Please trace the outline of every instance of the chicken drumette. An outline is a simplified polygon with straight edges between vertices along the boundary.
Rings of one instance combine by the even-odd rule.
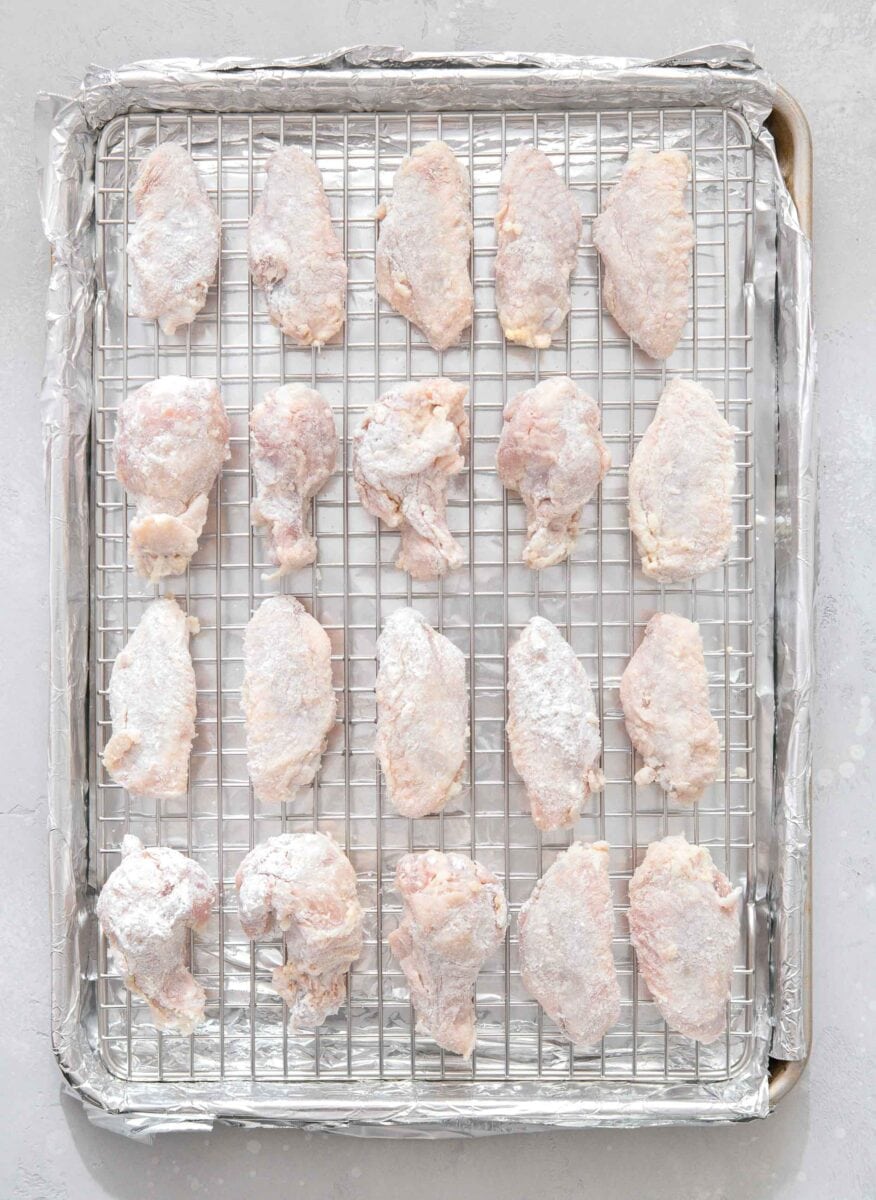
[[[277,596],[265,600],[248,623],[245,636],[242,702],[245,717],[248,770],[258,799],[277,804],[293,799],[298,789],[311,784],[319,766],[326,742],[337,716],[337,704],[332,684],[331,645],[324,628],[291,596]]]
[[[173,334],[181,326],[190,324],[204,305],[209,287],[215,279],[220,245],[221,222],[208,198],[205,186],[191,157],[180,145],[167,143],[159,146],[148,155],[140,167],[132,195],[137,220],[128,241],[127,253],[130,261],[131,314],[148,319],[157,319],[164,333]]]
[[[446,519],[446,493],[449,479],[463,469],[469,431],[464,405],[467,387],[442,378],[407,383],[386,394],[367,411],[353,439],[353,475],[362,505],[391,528],[401,530],[401,548],[395,564],[417,579],[435,578],[462,564],[463,551],[450,533]]]
[[[289,384],[267,394],[266,399],[253,409],[250,420],[251,461],[258,493],[251,507],[253,525],[266,527],[271,559],[279,569],[267,578],[277,578],[314,561],[317,553],[316,539],[309,532],[311,498],[322,488],[334,469],[337,457],[338,439],[330,406],[318,392],[300,384]]]
[[[174,799],[186,794],[190,751],[195,734],[196,682],[189,646],[190,633],[198,631],[198,620],[187,616],[171,596],[150,602],[129,640],[115,659],[109,686],[109,701],[113,732],[103,752],[102,761],[112,778],[134,795],[158,799]]]
[[[354,867],[330,836],[315,832],[274,837],[257,846],[245,857],[235,876],[242,929],[253,939],[272,936],[279,928],[285,935],[287,962],[273,971],[273,986],[288,1005],[292,1030],[316,1028],[340,1008],[345,996],[345,973],[361,952],[363,936],[363,914],[357,895]]]
[[[599,429],[600,413],[595,402],[566,377],[550,378],[513,398],[506,407],[497,458],[498,473],[504,486],[520,493],[527,511],[527,539],[522,560],[533,569],[543,569],[566,559],[574,546],[583,507],[593,495],[612,463]]]
[[[147,1000],[159,1027],[189,1034],[204,1016],[205,991],[188,970],[188,930],[202,931],[218,898],[218,890],[200,866],[174,849],[163,847],[144,848],[139,839],[129,835],[123,839],[121,864],[110,874],[97,901],[97,915],[128,989]]]
[[[129,530],[129,556],[138,573],[151,582],[184,572],[197,548],[208,510],[208,494],[225,460],[229,457],[229,421],[218,390],[213,381],[168,375],[145,385],[126,398],[119,409],[115,445],[115,474],[137,505]]]
[[[476,1043],[473,985],[484,962],[503,941],[508,919],[506,898],[498,879],[488,870],[463,854],[432,851],[404,856],[397,866],[396,883],[406,907],[400,926],[389,934],[389,947],[408,979],[419,1032],[430,1036],[442,1047],[469,1059]]]

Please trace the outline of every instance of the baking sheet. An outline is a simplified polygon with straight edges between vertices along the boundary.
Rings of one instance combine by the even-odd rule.
[[[45,401],[52,505],[59,518],[53,553],[56,653],[52,734],[56,1048],[73,1086],[132,1132],[233,1118],[465,1132],[613,1121],[632,1123],[758,1115],[765,1111],[770,1012],[767,960],[772,874],[779,850],[769,831],[772,802],[772,622],[775,347],[771,335],[779,181],[761,123],[771,95],[767,79],[735,47],[736,65],[686,68],[551,60],[389,65],[383,52],[343,52],[330,68],[146,64],[87,80],[79,103],[53,106],[53,155],[44,176],[44,212],[56,254]],[[290,1038],[264,981],[273,954],[234,937],[232,899],[195,955],[210,992],[209,1022],[193,1039],[157,1038],[146,1014],[114,981],[97,946],[91,908],[124,828],[190,850],[227,883],[250,842],[279,831],[282,822],[252,809],[240,747],[235,675],[242,624],[263,593],[261,550],[246,530],[245,411],[273,383],[298,377],[317,384],[335,406],[343,434],[388,381],[438,370],[473,384],[474,469],[461,479],[451,515],[474,552],[473,565],[437,588],[411,584],[392,568],[392,535],[378,535],[336,478],[317,506],[321,570],[290,585],[331,629],[346,710],[316,792],[315,820],[351,847],[371,915],[370,946],[351,977],[352,1005],[316,1038]],[[504,346],[491,311],[491,221],[503,149],[534,135],[565,169],[591,217],[634,140],[693,148],[698,171],[697,318],[672,370],[692,371],[716,391],[739,430],[738,547],[720,580],[656,597],[631,572],[623,464],[652,412],[664,372],[636,355],[599,310],[596,259],[584,250],[567,345],[540,357]],[[550,859],[553,839],[537,839],[503,755],[501,672],[507,636],[537,608],[565,628],[599,686],[610,788],[575,832],[612,841],[625,1021],[597,1056],[572,1055],[516,984],[513,938],[479,981],[482,1045],[470,1068],[411,1036],[409,1006],[383,942],[398,908],[386,886],[398,853],[435,844],[473,851],[506,878],[516,908]],[[87,577],[86,447],[92,414],[95,534],[94,694],[97,731],[109,664],[141,606],[143,587],[124,570],[125,502],[111,477],[112,411],[127,387],[171,369],[214,375],[218,367],[239,441],[188,585],[186,600],[205,628],[195,652],[205,702],[186,812],[132,810],[92,765],[86,832],[83,700]],[[728,1037],[715,1051],[666,1034],[638,987],[623,925],[624,882],[648,839],[681,828],[709,844],[719,864],[749,889]],[[371,752],[373,647],[381,607],[412,598],[472,659],[475,721],[470,770],[475,785],[456,812],[411,826],[382,811]],[[440,133],[474,169],[477,300],[473,347],[436,356],[397,318],[372,311],[373,206],[407,147]],[[602,398],[616,471],[606,479],[596,528],[581,539],[572,565],[533,578],[524,568],[499,566],[519,558],[521,512],[501,495],[492,467],[503,399],[541,375],[570,370]],[[287,348],[284,354],[247,282],[242,241],[261,162],[282,137],[315,150],[346,238],[352,278],[347,345],[321,354]],[[127,345],[118,343],[126,170],[157,135],[186,141],[223,195],[224,251],[221,291],[188,337],[156,340],[154,327],[128,321]],[[686,815],[629,783],[632,761],[621,728],[616,681],[646,614],[663,605],[699,617],[712,652],[713,700],[729,735],[721,799]],[[89,386],[92,281],[97,281],[95,390]],[[391,96],[413,115],[359,113]],[[254,102],[259,110],[298,107],[283,119],[234,111]],[[97,260],[95,273],[91,182],[97,174]],[[786,365],[791,406],[807,399]],[[671,114],[647,109],[653,97],[675,100]],[[286,816],[291,830],[315,819],[309,811]],[[732,110],[689,108],[717,97]],[[635,112],[598,108],[608,97]],[[191,115],[195,105],[224,115]]]

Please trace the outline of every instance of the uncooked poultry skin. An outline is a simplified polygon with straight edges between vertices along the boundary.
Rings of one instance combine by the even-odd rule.
[[[142,162],[132,194],[136,221],[127,243],[131,288],[130,311],[132,315],[157,320],[164,333],[173,334],[180,327],[191,323],[204,306],[209,288],[216,278],[221,232],[221,222],[208,198],[206,188],[190,155],[180,145],[165,143],[153,150]]]
[[[652,358],[665,359],[675,350],[687,319],[691,253],[694,243],[693,223],[682,201],[691,171],[688,155],[674,149],[657,153],[639,148],[632,152],[619,183],[612,189],[592,229],[593,243],[601,255],[604,270],[603,297],[605,306],[624,331]]]
[[[312,783],[338,712],[332,681],[331,644],[324,629],[293,596],[274,596],[263,602],[247,625],[244,646],[244,677],[241,701],[245,718],[248,769],[257,798],[265,802],[278,804],[294,798],[297,790]]]
[[[663,583],[686,581],[714,568],[724,560],[733,535],[732,493],[735,473],[734,430],[720,414],[714,397],[708,390],[691,381],[675,379],[664,390],[653,419],[635,451],[629,471],[629,525],[636,538],[644,574]]]
[[[443,350],[458,343],[464,330],[472,323],[473,291],[469,270],[472,230],[469,176],[446,143],[434,140],[404,159],[395,176],[392,198],[380,206],[376,215],[381,223],[376,255],[377,291],[395,310],[419,327],[435,350]]]
[[[533,569],[544,569],[565,559],[574,546],[583,507],[590,499],[611,466],[611,458],[599,431],[600,414],[596,403],[567,377],[549,378],[513,398],[506,406],[496,465],[503,485],[520,493],[527,510],[527,538],[522,560]]]
[[[549,348],[553,336],[561,327],[571,307],[570,276],[576,265],[582,226],[580,209],[573,195],[545,154],[529,145],[511,151],[505,162],[499,195],[500,207],[495,219],[498,241],[495,269],[498,317],[508,341],[535,348]]]
[[[475,1012],[473,986],[483,963],[503,942],[508,919],[506,898],[498,879],[484,867],[464,855],[433,850],[405,856],[399,861],[395,881],[404,901],[404,916],[399,926],[389,934],[389,948],[403,970],[409,984],[419,1032],[433,1038],[443,1048],[469,1059],[476,1045]]]
[[[645,784],[655,781],[674,799],[687,803],[694,803],[718,776],[720,737],[718,726],[710,712],[708,680],[701,637],[696,624],[676,614],[658,613],[648,621],[641,644],[628,663],[620,681],[620,698],[629,737],[645,764],[635,776],[636,783]]]
[[[390,801],[401,814],[408,817],[419,817],[440,811],[451,797],[461,791],[468,723],[468,701],[464,655],[450,640],[435,631],[420,613],[410,608],[401,608],[389,615],[376,645],[379,665],[376,682],[377,718],[376,752],[382,767]]]
[[[671,836],[650,845],[629,886],[629,928],[639,970],[668,1028],[708,1045],[725,1033],[735,951],[738,942],[741,894],[714,865],[706,847],[689,845],[683,836]]]
[[[190,750],[195,735],[196,683],[189,646],[190,634],[198,631],[198,621],[186,615],[171,596],[150,602],[133,633],[115,660],[109,686],[109,701],[113,732],[102,754],[103,765],[114,780],[136,796],[158,799],[174,799],[186,795]]]
[[[279,569],[265,578],[276,579],[314,561],[317,554],[316,540],[310,533],[310,500],[323,486],[335,468],[338,446],[338,439],[331,410],[326,400],[316,391],[301,384],[289,384],[268,393],[265,399],[253,409],[250,419],[251,462],[258,493],[251,506],[252,525],[266,527],[271,560]]]
[[[129,528],[129,554],[136,571],[150,582],[184,573],[197,548],[208,510],[208,495],[224,462],[229,458],[229,421],[217,387],[213,381],[176,376],[166,376],[144,385],[125,399],[119,409],[115,442],[115,475],[137,505]]]
[[[604,841],[588,845],[576,841],[553,862],[521,909],[518,921],[521,982],[573,1043],[586,1048],[599,1041],[620,1017],[620,990],[612,951],[613,911],[609,875],[609,846]]]
[[[548,830],[571,826],[592,793],[601,790],[605,781],[598,766],[601,744],[598,716],[588,676],[571,647],[551,622],[537,615],[532,618],[508,653],[508,711],[507,734],[514,767],[525,783],[533,820],[539,829]]]
[[[205,991],[188,970],[188,930],[201,931],[209,920],[211,910],[218,900],[218,890],[198,863],[168,847],[145,848],[137,837],[126,835],[122,844],[122,861],[106,881],[97,902],[97,915],[127,988],[147,1000],[158,1028],[189,1034],[204,1017]]]
[[[293,1031],[318,1027],[343,1004],[346,992],[345,973],[363,949],[363,912],[357,896],[356,875],[351,863],[329,835],[314,832],[275,836],[256,846],[244,859],[235,876],[241,925],[246,935],[254,939],[274,936],[279,928],[285,936],[287,962],[273,970],[273,986],[288,1005],[290,1026]]]
[[[302,345],[322,347],[340,331],[345,319],[347,271],[342,244],[333,227],[330,210],[319,169],[308,154],[291,145],[275,152],[267,161],[265,186],[254,208],[249,225],[249,261],[254,283],[264,290],[270,319],[285,335]]]
[[[353,476],[362,505],[392,529],[400,529],[402,543],[395,564],[418,580],[438,577],[463,564],[463,550],[450,534],[446,518],[446,493],[449,479],[464,469],[469,430],[465,408],[466,386],[442,377],[403,384],[385,395],[367,411],[353,438]]]

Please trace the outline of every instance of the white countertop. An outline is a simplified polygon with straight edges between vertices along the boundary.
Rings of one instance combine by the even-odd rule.
[[[876,901],[872,816],[876,754],[876,575],[874,571],[876,335],[876,187],[874,130],[876,9],[869,0],[843,0],[832,14],[820,0],[735,0],[712,6],[691,0],[583,4],[580,0],[326,0],[298,5],[291,0],[160,0],[124,7],[91,0],[28,0],[8,16],[2,49],[0,160],[3,164],[2,242],[0,517],[4,527],[6,583],[2,593],[3,759],[0,836],[7,875],[1,929],[5,1000],[0,1039],[0,1196],[14,1200],[171,1200],[191,1196],[441,1197],[594,1197],[703,1200],[784,1197],[851,1200],[876,1194],[872,1092],[876,1004],[872,955]],[[91,62],[114,66],[147,57],[246,55],[276,57],[364,41],[429,49],[547,49],[592,54],[655,56],[739,36],[753,42],[763,64],[802,102],[815,138],[815,242],[821,445],[819,660],[816,704],[815,1047],[805,1079],[767,1122],[716,1128],[575,1133],[431,1142],[372,1140],[272,1131],[166,1135],[145,1146],[90,1126],[79,1103],[63,1095],[50,1044],[46,843],[47,541],[37,399],[42,366],[47,248],[39,227],[32,142],[33,99],[40,88],[68,94]]]

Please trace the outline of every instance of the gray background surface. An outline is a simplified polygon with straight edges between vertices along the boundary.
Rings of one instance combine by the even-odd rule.
[[[0,1025],[0,1194],[3,1200],[91,1200],[256,1195],[339,1197],[496,1197],[525,1200],[538,1196],[713,1200],[744,1197],[855,1198],[876,1196],[872,1087],[876,1006],[872,952],[876,898],[872,820],[876,718],[874,393],[876,150],[875,6],[868,0],[789,0],[596,2],[573,0],[285,0],[159,0],[127,6],[92,0],[4,0],[0,121],[2,275],[0,279],[0,497],[5,585],[0,593],[0,662],[3,671],[0,830],[4,876],[0,945],[5,997]],[[403,1142],[268,1131],[161,1136],[151,1145],[135,1144],[90,1126],[78,1102],[63,1096],[49,1041],[49,932],[46,901],[47,539],[37,398],[41,372],[47,249],[39,226],[32,141],[32,102],[38,89],[69,93],[91,62],[111,66],[147,57],[243,55],[280,56],[365,41],[432,49],[545,49],[590,54],[657,56],[735,36],[752,40],[763,64],[801,101],[813,128],[816,155],[815,232],[821,445],[819,659],[816,705],[815,1048],[805,1079],[767,1122],[710,1129],[606,1131],[467,1141]]]

